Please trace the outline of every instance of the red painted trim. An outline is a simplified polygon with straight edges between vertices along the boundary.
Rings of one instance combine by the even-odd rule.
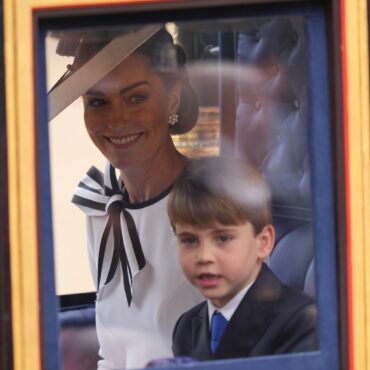
[[[54,10],[75,9],[96,8],[121,7],[125,5],[138,5],[143,4],[162,3],[166,3],[173,2],[173,0],[122,0],[119,2],[114,2],[98,3],[100,4],[94,3],[80,4],[52,5],[52,4],[44,6],[38,6],[32,7],[32,11],[43,11]],[[183,3],[187,0],[179,0],[178,3]]]
[[[351,216],[350,212],[351,206],[350,192],[351,188],[349,168],[350,164],[349,139],[349,122],[348,99],[348,76],[346,30],[346,13],[345,6],[346,0],[341,0],[340,5],[340,14],[342,54],[342,75],[343,97],[343,120],[344,142],[344,164],[346,196],[345,198],[346,210],[347,238],[347,273],[348,325],[348,364],[349,370],[354,370],[354,365],[353,320],[353,305],[352,300],[353,294],[352,283],[353,285],[352,274],[352,243]]]

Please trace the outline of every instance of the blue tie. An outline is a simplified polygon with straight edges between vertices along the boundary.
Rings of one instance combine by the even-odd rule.
[[[211,341],[210,346],[213,353],[214,353],[223,334],[225,329],[228,322],[225,318],[220,312],[216,311],[215,311],[212,317],[211,324]]]

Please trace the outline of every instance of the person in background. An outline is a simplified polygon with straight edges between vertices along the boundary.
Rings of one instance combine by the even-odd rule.
[[[190,162],[174,185],[168,203],[169,218],[177,238],[180,262],[183,270],[188,279],[202,294],[206,300],[187,311],[178,319],[173,332],[173,352],[175,356],[188,356],[197,360],[223,359],[308,351],[316,350],[316,306],[313,300],[304,294],[281,283],[264,262],[269,256],[273,248],[275,235],[271,217],[271,195],[268,187],[258,172],[244,163],[232,158],[212,157]]]
[[[104,173],[92,167],[78,185],[72,201],[86,213],[89,260],[97,291],[96,302],[96,325],[100,348],[98,370],[141,368],[151,359],[171,356],[171,337],[173,326],[180,313],[201,301],[201,296],[186,279],[178,262],[175,237],[170,226],[166,210],[169,192],[188,160],[174,146],[171,135],[185,133],[195,125],[198,115],[198,100],[186,70],[186,59],[182,47],[175,45],[171,35],[162,27],[146,40],[138,42],[129,55],[83,93],[84,117],[87,132],[93,142],[106,158],[108,162]],[[123,35],[97,31],[79,40],[73,64],[69,66],[67,75],[58,84],[82,70],[88,61],[109,46],[111,42]],[[88,75],[95,75],[92,69]]]

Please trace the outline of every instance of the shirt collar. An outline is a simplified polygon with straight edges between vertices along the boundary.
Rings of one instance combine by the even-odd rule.
[[[244,288],[223,307],[222,308],[218,308],[213,305],[210,300],[207,300],[208,311],[209,327],[211,326],[211,319],[214,312],[217,311],[221,313],[225,318],[228,322],[229,321],[243,298],[247,292],[251,287],[253,285],[254,281],[251,282],[251,283]]]

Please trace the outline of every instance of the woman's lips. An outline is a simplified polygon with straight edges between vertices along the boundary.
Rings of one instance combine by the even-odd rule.
[[[130,136],[116,137],[108,137],[108,140],[115,145],[123,145],[128,144],[132,142],[138,138],[141,134],[139,133],[140,134],[128,135]]]

